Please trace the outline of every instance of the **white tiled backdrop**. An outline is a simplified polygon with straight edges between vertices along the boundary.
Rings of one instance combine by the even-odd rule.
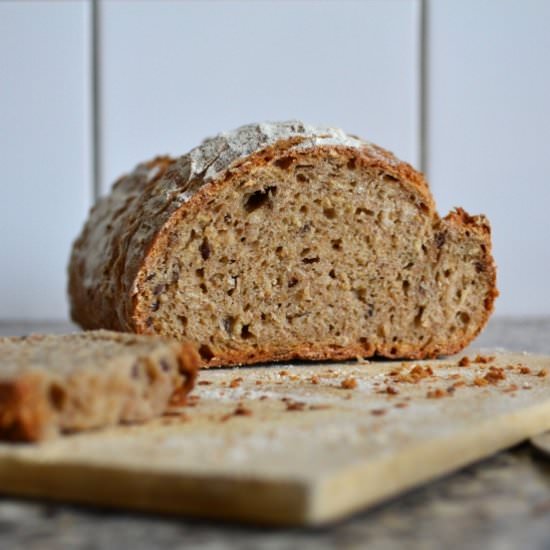
[[[550,314],[550,295],[546,281],[550,266],[550,175],[547,167],[550,151],[550,3],[545,0],[248,0],[202,1],[106,0],[28,1],[0,0],[0,258],[0,319],[66,319],[65,273],[69,247],[94,199],[94,186],[104,192],[115,178],[141,161],[161,153],[182,154],[208,135],[252,121],[299,118],[312,122],[339,126],[386,147],[427,172],[441,213],[459,204],[472,213],[485,212],[492,222],[501,293],[497,314],[535,315]]]

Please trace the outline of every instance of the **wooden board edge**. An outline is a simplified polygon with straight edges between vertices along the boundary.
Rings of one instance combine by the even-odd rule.
[[[309,508],[310,486],[305,482],[274,479],[268,483],[263,479],[245,478],[241,477],[233,479],[221,476],[217,479],[210,475],[183,476],[179,473],[108,466],[88,466],[68,461],[55,463],[35,463],[18,457],[0,458],[0,494],[67,503],[89,505],[96,507],[171,515],[273,526],[302,525],[306,523],[305,514]]]
[[[420,484],[434,480],[546,431],[550,429],[550,401],[497,417],[480,421],[475,427],[449,437],[444,443],[440,440],[422,443],[400,453],[398,457],[385,458],[373,463],[359,464],[354,468],[347,468],[319,481],[312,490],[310,504],[305,519],[307,525],[322,525],[335,522],[358,511],[387,500]],[[367,497],[364,491],[366,486],[370,487]]]

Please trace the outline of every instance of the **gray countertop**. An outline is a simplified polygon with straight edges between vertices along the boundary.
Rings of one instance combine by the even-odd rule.
[[[525,443],[404,495],[338,524],[320,529],[263,529],[175,518],[170,518],[26,501],[0,497],[0,549],[18,550],[83,549],[126,549],[139,550],[147,548],[180,549],[186,548],[271,550],[337,548],[356,548],[383,549],[396,548],[419,549],[441,548],[452,549],[550,549],[550,461]],[[494,347],[550,354],[550,318],[537,319],[493,319],[473,347]],[[69,325],[61,323],[12,323],[1,321],[0,335],[22,334],[34,331],[68,331]]]

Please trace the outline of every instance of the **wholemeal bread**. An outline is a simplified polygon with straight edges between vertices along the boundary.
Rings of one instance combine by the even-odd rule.
[[[459,208],[440,219],[424,177],[388,152],[340,130],[311,127],[297,121],[246,126],[210,139],[180,158],[159,157],[118,180],[109,195],[98,202],[74,245],[69,269],[72,318],[86,328],[102,328],[191,339],[197,344],[205,366],[239,364],[289,359],[338,359],[377,355],[396,358],[421,358],[456,352],[472,340],[487,322],[497,294],[488,220],[482,216],[471,216]]]
[[[161,414],[166,408],[171,398],[183,398],[192,387],[199,358],[194,347],[187,343],[183,344],[163,338],[140,336],[104,331],[93,331],[66,335],[31,335],[27,337],[0,338],[0,439],[20,441],[33,441],[48,438],[60,432],[71,432],[121,423],[140,422]]]

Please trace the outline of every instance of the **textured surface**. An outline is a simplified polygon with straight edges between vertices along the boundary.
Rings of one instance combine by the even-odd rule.
[[[0,533],[4,544],[15,550],[93,549],[102,550],[130,547],[140,550],[162,546],[176,548],[202,547],[212,549],[284,549],[353,548],[366,547],[383,550],[406,546],[413,549],[439,549],[443,539],[447,548],[476,550],[482,547],[494,550],[524,548],[546,550],[550,515],[550,464],[524,445],[477,464],[332,527],[312,530],[300,529],[258,529],[225,525],[212,522],[200,522],[78,508],[63,505],[35,503],[5,498],[0,502]],[[547,337],[550,330],[550,319],[528,320],[494,319],[475,344],[550,353],[550,344]],[[20,334],[34,330],[71,330],[68,326],[48,324],[37,326],[32,324],[0,322],[0,334]]]
[[[35,446],[0,445],[0,486],[16,494],[221,519],[229,519],[261,524],[308,525],[337,520],[424,481],[429,480],[550,428],[550,357],[503,353],[496,355],[413,363],[363,362],[352,364],[290,365],[204,371],[188,404],[142,426],[122,427],[68,437]]]

